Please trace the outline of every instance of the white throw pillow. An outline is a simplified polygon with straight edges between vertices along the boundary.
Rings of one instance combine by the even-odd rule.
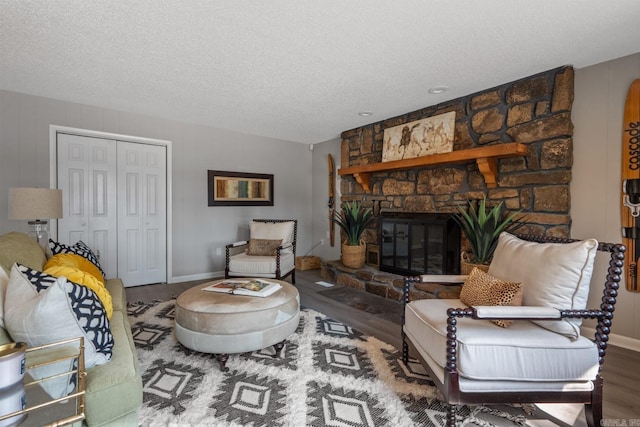
[[[25,342],[31,347],[78,337],[84,337],[85,355],[85,368],[89,369],[94,366],[106,363],[110,360],[113,346],[113,338],[105,311],[97,295],[87,287],[70,282],[63,276],[58,278],[15,264],[13,265],[5,298],[12,303],[7,305],[5,315],[6,329],[14,340]],[[42,386],[53,397],[60,397],[72,390],[76,379],[71,377],[71,381],[46,381]],[[68,362],[66,366],[55,366],[46,372],[40,371],[37,375],[41,377],[69,369]]]
[[[253,221],[250,224],[250,239],[282,240],[282,245],[290,244],[293,240],[294,230],[294,222],[290,221],[274,223],[269,223]]]
[[[4,315],[4,305],[6,290],[9,281],[9,277],[5,271],[3,267],[0,266],[0,328],[5,328]]]
[[[523,283],[523,306],[540,306],[561,309],[586,309],[591,277],[598,243],[594,238],[572,243],[540,243],[525,241],[505,232],[499,236],[499,241],[487,274],[489,274],[506,281]],[[564,319],[560,321],[534,321],[539,325],[576,340],[580,335],[581,319]]]

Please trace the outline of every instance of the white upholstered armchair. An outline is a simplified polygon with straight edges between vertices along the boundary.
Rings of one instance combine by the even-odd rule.
[[[250,235],[249,241],[242,241],[233,243],[226,246],[226,257],[225,278],[236,277],[258,277],[284,279],[291,274],[291,282],[295,285],[295,262],[297,231],[297,220],[279,219],[254,219],[249,223]]]
[[[503,232],[488,273],[475,269],[465,282],[459,299],[435,299],[410,301],[412,284],[422,282],[422,276],[405,278],[403,302],[405,306],[402,331],[403,347],[403,361],[407,364],[410,351],[422,362],[449,405],[447,426],[456,425],[456,404],[527,403],[584,403],[588,426],[601,426],[603,381],[600,375],[604,361],[623,264],[625,247],[618,244],[599,243],[592,239],[582,241],[534,236],[514,236]],[[610,256],[600,307],[592,309],[586,308],[596,251],[608,252]],[[595,335],[590,337],[581,335],[580,324],[586,318],[597,319]]]

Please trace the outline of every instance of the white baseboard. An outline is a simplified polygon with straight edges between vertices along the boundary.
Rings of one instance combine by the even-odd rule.
[[[182,276],[176,276],[172,277],[169,283],[175,283],[192,281],[199,280],[211,279],[216,278],[224,278],[224,271],[217,271],[219,272],[214,272]]]
[[[610,334],[608,344],[624,348],[631,350],[640,352],[640,340],[620,335]],[[584,336],[591,337],[595,336],[595,328],[581,327],[581,331]]]

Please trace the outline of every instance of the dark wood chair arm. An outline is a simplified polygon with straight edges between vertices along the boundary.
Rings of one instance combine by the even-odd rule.
[[[244,247],[248,245],[248,242],[246,241],[240,241],[232,243],[226,245],[225,248],[229,249],[237,247]]]
[[[287,243],[289,244],[282,245],[277,248],[277,251],[281,251],[285,249],[292,248],[293,248],[293,243]]]
[[[567,318],[602,319],[606,317],[606,311],[594,309],[574,310],[562,310],[545,307],[519,306],[473,306],[469,307],[472,311],[471,319],[496,320],[559,320]],[[454,310],[465,310],[461,308]]]
[[[248,245],[248,242],[243,243],[239,242],[234,242],[225,246],[225,265],[227,268],[229,267],[230,257],[239,253],[243,252]]]

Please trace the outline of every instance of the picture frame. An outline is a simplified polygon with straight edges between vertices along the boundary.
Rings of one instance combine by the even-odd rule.
[[[448,112],[442,114],[384,129],[382,157],[382,162],[386,162],[425,156],[433,154],[452,152],[455,130],[455,112]]]
[[[274,206],[274,174],[267,174],[236,172],[228,171],[208,170],[208,206]]]

